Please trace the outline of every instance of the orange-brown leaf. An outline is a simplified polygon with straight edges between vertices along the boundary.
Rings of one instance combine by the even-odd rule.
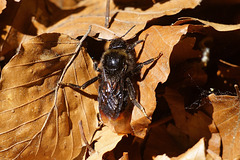
[[[196,160],[202,160],[206,159],[205,152],[205,147],[204,138],[201,138],[194,146],[186,151],[186,152],[175,158],[172,158],[172,160],[183,160],[187,159]]]
[[[2,12],[6,7],[6,2],[7,4],[6,0],[0,0],[0,15]]]
[[[131,27],[135,25],[131,32],[124,37],[126,39],[132,38],[140,31],[144,28],[147,22],[155,18],[161,17],[165,15],[173,15],[179,12],[183,9],[190,8],[194,8],[200,4],[201,0],[173,0],[167,1],[163,3],[156,3],[154,4],[150,1],[148,1],[148,5],[146,5],[150,7],[143,6],[144,8],[129,7],[128,5],[124,6],[119,6],[111,1],[110,8],[110,15],[112,18],[110,24],[110,28],[108,29],[104,27],[106,7],[106,3],[101,0],[97,0],[93,1],[90,0],[86,1],[81,1],[78,5],[85,8],[77,14],[70,17],[67,17],[46,30],[49,32],[58,32],[67,34],[73,37],[76,37],[85,33],[89,25],[93,26],[92,32],[100,33],[99,37],[106,39],[112,39],[117,36],[121,36],[127,32]]]
[[[88,160],[93,160],[102,159],[103,154],[114,149],[118,142],[122,139],[123,135],[119,135],[116,133],[112,132],[112,131],[109,127],[105,126],[100,131],[96,132],[96,133],[93,138],[97,141],[94,145],[95,153],[94,153],[88,157]]]
[[[205,27],[209,27],[210,26],[214,28],[215,30],[220,31],[230,31],[239,30],[240,28],[240,24],[231,25],[229,24],[223,24],[211,22],[195,18],[189,17],[186,17],[182,18],[174,24],[179,24],[188,22],[189,21],[198,21],[204,24]]]
[[[202,160],[206,159],[205,153],[205,149],[204,138],[201,138],[193,147],[189,149],[184,153],[182,154],[177,157],[170,158],[164,154],[165,155],[158,155],[158,156],[152,159],[157,160]]]
[[[141,34],[139,39],[144,39],[148,33],[148,35],[144,44],[144,47],[140,55],[139,53],[143,45],[139,45],[136,47],[137,55],[139,58],[138,62],[143,62],[151,58],[156,58],[161,52],[163,55],[157,61],[155,64],[144,66],[141,73],[141,77],[143,80],[138,83],[139,87],[140,95],[140,102],[145,109],[148,115],[152,115],[155,109],[156,105],[155,89],[159,82],[164,83],[167,79],[170,72],[169,63],[169,59],[174,46],[179,42],[182,36],[187,33],[188,25],[181,26],[153,26],[146,30]],[[143,120],[144,116],[139,109],[135,107],[133,111],[132,120],[131,119],[132,128],[134,128],[135,134],[139,135],[139,137],[143,137],[147,126],[150,122],[150,121]]]
[[[222,158],[225,159],[233,159],[239,156],[240,144],[240,133],[239,129],[240,125],[240,114],[239,109],[240,111],[239,97],[235,96],[223,95],[218,96],[214,94],[212,94],[208,96],[214,108],[213,117],[214,123],[215,123],[219,131],[222,141]]]
[[[21,48],[18,54],[12,58],[10,62],[3,68],[0,84],[0,127],[0,157],[7,159],[26,159],[27,156],[30,159],[72,159],[80,154],[83,156],[85,151],[83,147],[85,146],[80,134],[78,124],[82,120],[83,127],[87,140],[90,142],[97,126],[97,112],[95,107],[97,104],[93,97],[98,93],[95,85],[89,86],[82,94],[69,88],[58,88],[57,84],[64,68],[75,51],[78,41],[70,38],[67,36],[55,33],[56,34],[44,34],[34,38],[27,42],[23,43]],[[88,80],[95,75],[90,57],[82,50],[74,62],[68,69],[63,79],[64,82],[81,84]]]

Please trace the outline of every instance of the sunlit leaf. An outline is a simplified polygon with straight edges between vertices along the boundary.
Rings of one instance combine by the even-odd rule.
[[[240,111],[239,99],[240,98],[236,96],[222,95],[219,96],[212,94],[208,96],[214,108],[213,117],[214,123],[215,123],[219,131],[222,141],[222,158],[225,159],[232,159],[237,158],[238,155],[239,157],[240,143],[240,133],[239,131],[240,123],[239,119],[240,115],[239,109]]]
[[[7,159],[26,159],[26,157],[33,159],[71,159],[81,154],[83,156],[85,151],[84,146],[86,145],[83,141],[80,134],[78,124],[82,120],[83,127],[87,140],[90,142],[97,126],[96,105],[94,98],[97,93],[97,89],[95,85],[90,86],[82,93],[77,92],[69,88],[59,88],[57,84],[65,66],[73,55],[75,51],[78,41],[72,39],[67,36],[55,33],[56,34],[44,34],[22,44],[22,46],[18,54],[12,58],[10,62],[3,68],[0,86],[1,86],[0,95],[0,115],[1,120],[0,125],[0,157]],[[88,80],[94,76],[92,61],[86,52],[82,50],[77,58],[64,75],[63,81],[77,84],[81,84]]]

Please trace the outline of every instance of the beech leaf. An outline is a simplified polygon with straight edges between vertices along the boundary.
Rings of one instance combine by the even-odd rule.
[[[6,4],[7,4],[6,0],[0,0],[0,15],[5,8],[6,8]]]
[[[79,130],[79,121],[82,121],[84,133],[88,142],[90,142],[98,124],[96,107],[97,103],[94,98],[97,94],[97,88],[94,84],[90,86],[81,93],[77,92],[70,88],[60,88],[58,85],[59,80],[66,65],[74,54],[76,47],[79,42],[67,36],[56,33],[51,34],[43,34],[23,43],[19,53],[15,55],[3,69],[0,84],[0,145],[0,157],[7,159],[43,159],[72,159],[80,154],[80,156],[84,156],[86,144],[82,140]],[[83,48],[78,56],[69,68],[64,76],[63,81],[69,83],[82,84],[97,74],[93,70],[93,64],[90,58]]]
[[[201,160],[199,159],[203,160],[206,159],[205,152],[205,147],[204,138],[201,138],[194,146],[186,151],[186,152],[175,158],[172,158],[172,160]]]
[[[181,17],[183,18],[179,18],[181,19],[174,24],[177,25],[178,25],[184,22],[184,23],[190,21],[198,21],[204,24],[205,24],[204,27],[208,27],[210,26],[214,28],[215,30],[220,31],[230,31],[239,30],[240,28],[240,24],[232,24],[234,25],[227,24],[223,24],[211,22],[204,20],[199,19],[190,17]]]
[[[193,147],[189,149],[184,153],[180,155],[177,157],[170,158],[164,154],[165,155],[158,155],[158,156],[152,159],[157,160],[202,160],[206,159],[205,152],[205,147],[204,138],[201,138]]]
[[[108,39],[112,39],[116,37],[116,36],[120,37],[126,33],[132,26],[135,26],[130,33],[129,33],[123,38],[128,39],[134,37],[137,33],[143,29],[148,21],[157,18],[161,17],[165,15],[173,15],[181,11],[182,9],[193,8],[200,4],[201,0],[170,0],[163,3],[157,3],[153,4],[150,0],[147,5],[151,5],[146,9],[146,5],[142,6],[144,9],[133,7],[129,7],[127,4],[125,7],[119,6],[111,1],[110,6],[110,17],[112,17],[110,21],[110,28],[108,29],[104,27],[106,7],[106,3],[101,0],[96,0],[94,1],[88,0],[86,1],[81,1],[77,6],[87,7],[77,14],[70,17],[67,17],[47,29],[47,32],[58,32],[67,34],[72,37],[76,37],[85,33],[89,25],[93,26],[92,32],[99,33],[99,38]]]
[[[116,133],[112,132],[112,130],[108,128],[110,127],[104,126],[101,131],[96,132],[96,133],[93,138],[93,139],[97,141],[94,145],[95,153],[94,153],[88,157],[88,160],[91,160],[102,159],[103,154],[114,149],[118,142],[122,139],[123,135],[119,135]]]
[[[141,33],[139,39],[144,39],[146,36],[146,40],[144,44],[140,44],[136,46],[136,53],[139,58],[138,62],[143,62],[151,58],[156,58],[160,53],[164,54],[156,61],[156,64],[149,65],[142,68],[141,75],[142,80],[138,83],[139,87],[140,96],[139,98],[140,102],[145,109],[147,114],[151,116],[155,109],[156,103],[155,90],[159,82],[164,83],[167,79],[170,72],[169,63],[169,59],[174,46],[179,42],[182,36],[187,33],[188,25],[181,26],[153,26]],[[131,121],[131,125],[134,129],[134,133],[140,137],[144,138],[147,126],[151,122],[146,119],[144,115],[138,108],[134,107]],[[142,48],[142,52],[140,52]]]
[[[217,127],[219,131],[222,141],[222,158],[225,159],[232,159],[237,158],[240,154],[239,155],[240,145],[240,133],[239,129],[240,125],[240,114],[239,109],[240,111],[239,97],[237,96],[221,95],[218,96],[214,94],[210,94],[212,95],[209,95],[209,99],[211,102],[213,106],[214,111],[213,114],[213,120]]]

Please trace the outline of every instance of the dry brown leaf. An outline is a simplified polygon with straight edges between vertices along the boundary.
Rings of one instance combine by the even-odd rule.
[[[143,62],[151,58],[156,57],[161,53],[164,55],[154,64],[149,66],[143,67],[140,77],[144,79],[138,83],[139,87],[140,96],[139,98],[141,103],[145,109],[148,115],[152,115],[155,109],[156,105],[155,89],[159,82],[164,83],[167,79],[170,72],[169,63],[169,58],[174,46],[179,42],[182,36],[187,33],[188,24],[182,26],[153,26],[146,30],[140,35],[139,39],[144,39],[148,33],[148,35],[144,44],[144,47],[140,55],[138,55],[141,49],[143,44],[136,47],[137,57],[139,57],[138,62]],[[131,125],[134,130],[136,136],[144,138],[146,130],[148,124],[150,123],[143,114],[138,108],[134,107],[132,116]]]
[[[16,49],[28,36],[33,35],[38,35],[44,33],[43,30],[45,30],[47,26],[51,25],[62,18],[79,11],[80,10],[71,10],[63,11],[58,8],[48,1],[42,1],[34,0],[28,1],[29,0],[24,0],[17,3],[13,1],[8,1],[8,6],[0,17],[1,21],[0,22],[3,29],[0,34],[5,36],[0,38],[0,56],[5,55],[8,60],[14,55]],[[33,23],[37,21],[38,23],[37,27],[34,27]]]
[[[124,152],[123,155],[119,160],[129,160],[128,153],[126,152]]]
[[[214,94],[210,94],[212,95],[209,95],[209,100],[210,100],[212,104],[214,109],[213,116],[214,123],[215,123],[219,131],[222,141],[222,158],[225,159],[232,159],[236,158],[240,155],[239,151],[240,151],[240,134],[239,130],[240,124],[239,118],[240,116],[239,109],[240,111],[239,97],[235,96],[223,95],[218,96]]]
[[[85,33],[89,25],[93,26],[92,32],[100,33],[99,38],[108,39],[112,39],[117,36],[119,37],[126,33],[131,27],[135,25],[131,32],[124,37],[126,39],[132,38],[140,31],[144,28],[147,22],[155,18],[161,17],[165,15],[173,15],[179,12],[183,9],[189,8],[193,8],[200,4],[201,0],[173,0],[167,1],[163,3],[156,3],[154,4],[150,1],[147,2],[151,4],[148,9],[143,9],[134,7],[124,6],[118,6],[111,1],[110,8],[110,15],[112,18],[110,24],[110,28],[108,29],[104,27],[105,17],[106,4],[101,0],[97,0],[93,1],[89,0],[87,1],[81,1],[78,5],[84,8],[82,11],[77,14],[70,17],[67,17],[54,25],[48,28],[46,32],[58,32],[67,34],[73,37],[76,37]],[[121,8],[126,7],[123,9]]]
[[[183,96],[180,95],[176,90],[168,88],[166,88],[166,90],[165,97],[171,110],[172,115],[176,126],[181,132],[185,133],[188,137],[188,141],[183,143],[185,145],[192,145],[194,144],[202,137],[210,138],[210,132],[207,125],[211,124],[211,118],[209,117],[204,113],[200,111],[197,111],[199,112],[193,114],[193,115],[185,111],[184,105],[184,101]],[[170,134],[174,136],[176,131],[172,130],[169,130]],[[177,136],[176,139],[178,139]]]
[[[0,0],[0,15],[5,8],[6,8],[6,4],[7,4],[6,0]]]
[[[163,155],[158,155],[158,156],[153,158],[153,160],[172,160],[165,154]]]
[[[222,160],[222,158],[217,154],[211,150],[209,149],[207,149],[207,153],[206,158],[208,160]]]
[[[198,21],[206,25],[203,27],[208,27],[210,26],[214,28],[216,30],[221,32],[222,31],[230,31],[239,30],[240,28],[240,24],[231,25],[229,24],[223,24],[211,22],[195,18],[189,17],[182,17],[184,18],[179,18],[181,19],[174,24],[177,25],[188,22],[189,21]]]
[[[50,2],[51,2],[61,9],[64,10],[76,9],[78,7],[78,3],[82,0],[50,0]]]
[[[19,53],[11,59],[11,61],[2,69],[0,97],[0,119],[0,157],[7,159],[72,159],[77,156],[84,157],[85,149],[85,144],[82,139],[79,131],[78,122],[82,121],[84,132],[88,141],[90,142],[98,124],[96,107],[97,103],[93,98],[97,93],[97,89],[95,85],[90,86],[83,92],[77,92],[69,88],[61,88],[57,89],[57,84],[64,68],[74,53],[78,41],[70,38],[68,36],[56,34],[44,34],[34,38],[27,42],[23,43]],[[81,84],[97,74],[93,70],[93,65],[91,59],[83,49],[74,62],[68,69],[63,79],[64,82]]]
[[[213,152],[215,157],[217,154],[220,158],[221,148],[221,137],[214,122],[211,122],[213,123],[209,125],[209,129],[212,135],[211,136],[211,137],[208,142],[208,148],[207,150],[209,155],[213,156]]]
[[[172,157],[175,156],[177,156],[184,151],[177,142],[173,136],[169,134],[164,125],[160,126],[157,126],[153,128],[150,129],[148,137],[146,143],[144,152],[143,159],[150,159],[155,156],[163,154],[165,154]]]
[[[205,147],[204,138],[201,138],[194,146],[184,153],[179,156],[175,158],[172,158],[172,160],[202,160],[206,159],[205,152]]]
[[[7,56],[7,59],[10,59],[15,53],[14,49],[15,50],[26,36],[32,34],[34,34],[35,31],[31,23],[32,16],[35,12],[36,6],[36,1],[32,0],[34,1],[22,1],[19,3],[17,3],[13,1],[8,1],[8,6],[5,10],[4,14],[2,14],[1,21],[1,26],[4,28],[2,33],[1,34],[3,35],[1,40],[0,47],[0,56],[4,56],[3,55]]]
[[[164,154],[165,155],[159,155],[156,157],[152,159],[156,160],[171,160],[169,159],[174,160],[202,160],[206,159],[205,152],[205,147],[204,138],[201,138],[195,145],[184,153],[180,155],[177,157],[170,158]]]
[[[114,149],[118,142],[122,139],[123,135],[119,135],[116,133],[112,132],[112,131],[109,127],[105,126],[104,126],[101,131],[97,131],[93,138],[93,140],[95,140],[98,142],[94,143],[94,145],[95,153],[94,153],[87,158],[87,160],[93,160],[102,159],[103,154]]]
[[[211,138],[210,139],[208,143],[209,143],[208,153],[209,152],[214,153],[219,156],[220,155],[220,151],[221,147],[220,149],[221,145],[221,138],[219,134],[220,133],[213,133]]]

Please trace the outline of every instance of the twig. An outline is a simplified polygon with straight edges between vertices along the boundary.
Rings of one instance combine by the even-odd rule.
[[[83,130],[82,121],[79,122],[79,126],[80,134],[82,139],[86,145],[90,152],[90,153],[94,153],[95,151],[89,144],[87,140]]]
[[[92,27],[91,25],[90,25],[88,30],[85,34],[80,40],[76,49],[74,53],[75,53],[71,58],[65,67],[59,80],[57,86],[58,84],[58,88],[67,70],[72,63],[78,55],[79,53],[83,42],[86,38],[90,32]]]

